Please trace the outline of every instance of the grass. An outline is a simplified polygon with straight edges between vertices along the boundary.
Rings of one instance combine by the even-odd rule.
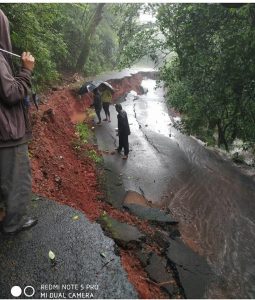
[[[90,129],[87,124],[82,123],[78,123],[75,128],[76,135],[78,136],[78,140],[77,140],[73,142],[73,148],[77,151],[81,151],[82,149],[82,144],[88,144],[91,139],[93,136]],[[104,161],[103,160],[102,156],[99,155],[96,150],[85,150],[84,154],[94,161],[95,163],[100,164]]]
[[[82,123],[78,123],[76,126],[75,130],[77,135],[78,135],[81,142],[85,144],[88,143],[88,140],[91,136],[90,130],[87,124]]]
[[[88,150],[88,157],[92,159],[93,161],[97,163],[101,163],[103,162],[103,158],[97,154],[98,153],[94,150],[90,150],[89,152]]]

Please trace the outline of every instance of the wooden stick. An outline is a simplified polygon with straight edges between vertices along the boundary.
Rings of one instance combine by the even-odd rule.
[[[1,51],[6,53],[20,58],[21,56],[11,52],[5,50],[0,48],[0,52]]]

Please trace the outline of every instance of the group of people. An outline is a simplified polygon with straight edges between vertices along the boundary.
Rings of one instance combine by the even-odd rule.
[[[94,101],[93,103],[98,120],[97,124],[101,126],[101,112],[103,106],[103,108],[105,113],[105,117],[104,121],[112,122],[111,121],[110,116],[110,112],[109,107],[112,101],[112,92],[107,86],[102,84],[99,88],[95,88],[93,91],[94,97]],[[130,131],[127,114],[122,108],[121,104],[116,104],[115,107],[118,114],[117,116],[118,122],[118,130],[117,134],[119,137],[119,144],[118,148],[114,149],[120,154],[123,148],[124,148],[124,154],[123,159],[127,159],[128,157],[129,151],[129,147],[128,136],[130,135]]]

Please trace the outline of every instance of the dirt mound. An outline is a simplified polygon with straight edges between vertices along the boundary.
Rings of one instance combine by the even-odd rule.
[[[98,208],[94,204],[100,193],[97,181],[96,167],[94,161],[86,157],[78,158],[73,145],[77,137],[75,134],[75,124],[72,118],[75,114],[82,114],[90,104],[88,97],[78,101],[71,90],[60,90],[52,93],[45,104],[41,105],[39,112],[33,114],[33,140],[30,146],[30,152],[32,165],[33,183],[33,192],[50,198],[77,208],[89,214],[92,219]]]

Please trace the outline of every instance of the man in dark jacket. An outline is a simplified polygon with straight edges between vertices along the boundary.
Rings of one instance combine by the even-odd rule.
[[[119,146],[117,149],[117,150],[119,153],[123,150],[121,149],[124,148],[124,156],[121,158],[126,159],[128,158],[129,150],[129,146],[128,137],[130,134],[130,130],[128,121],[127,114],[122,108],[121,104],[116,104],[115,108],[118,113],[117,117],[118,119],[118,130],[119,142]]]
[[[0,51],[0,202],[4,205],[5,211],[5,215],[1,225],[2,231],[7,234],[14,234],[24,229],[29,228],[37,223],[37,220],[26,217],[26,209],[28,202],[31,197],[31,172],[28,154],[28,142],[31,137],[31,130],[26,109],[23,102],[31,87],[31,73],[34,67],[34,57],[28,52],[23,52],[21,58],[22,65],[18,74],[14,77],[12,69],[12,62],[10,54]],[[0,48],[10,52],[12,51],[8,20],[4,13],[0,9]]]

